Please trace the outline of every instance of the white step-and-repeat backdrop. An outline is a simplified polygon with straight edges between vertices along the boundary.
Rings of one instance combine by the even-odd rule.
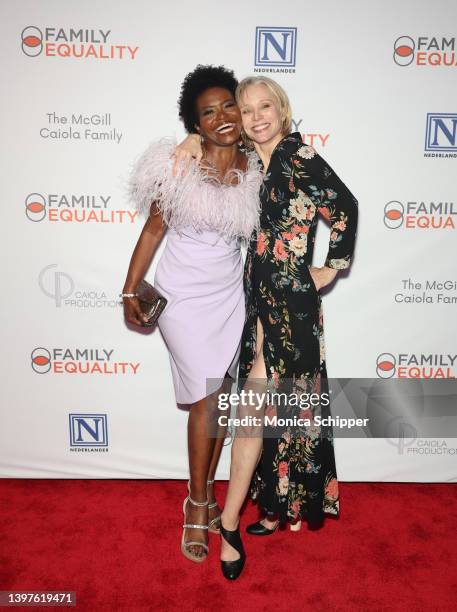
[[[1,422],[1,475],[8,477],[68,477],[183,478],[187,477],[186,412],[175,405],[167,352],[159,333],[139,333],[125,327],[118,297],[142,222],[126,203],[125,183],[133,161],[152,139],[185,135],[177,116],[177,95],[184,76],[199,63],[225,64],[240,78],[257,73],[276,78],[290,94],[295,129],[326,158],[360,201],[360,221],[354,266],[324,297],[328,369],[330,377],[454,377],[457,371],[456,322],[456,273],[457,65],[457,4],[452,0],[355,0],[316,2],[305,0],[217,3],[208,0],[152,2],[145,0],[63,3],[57,0],[9,0],[1,3],[1,60],[3,68],[2,187],[4,211],[2,295],[3,370]],[[456,481],[457,439],[406,439],[335,440],[339,480]],[[328,228],[320,223],[314,265],[323,265]],[[223,479],[228,473],[228,444],[217,475]],[[154,264],[147,277],[153,280]]]

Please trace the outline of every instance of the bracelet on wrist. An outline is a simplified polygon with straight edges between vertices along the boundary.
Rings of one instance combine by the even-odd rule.
[[[122,293],[118,295],[120,296],[118,297],[126,298],[130,298],[137,297],[137,293]]]

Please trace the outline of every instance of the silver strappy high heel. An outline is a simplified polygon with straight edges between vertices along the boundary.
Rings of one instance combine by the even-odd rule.
[[[189,502],[193,505],[199,507],[204,507],[208,506],[208,501],[202,502],[198,502],[192,499],[189,494],[185,499],[183,505],[184,523],[181,544],[181,551],[184,556],[190,560],[198,563],[204,561],[206,558],[209,550],[208,545],[202,542],[194,541],[190,541],[186,542],[184,539],[185,535],[185,529],[187,528],[208,530],[208,525],[189,524],[185,522],[186,510],[187,502]],[[191,546],[201,546],[205,551],[207,553],[198,557],[187,548]]]
[[[208,528],[209,532],[217,534],[221,533],[220,532],[220,524],[221,520],[220,515],[210,520],[209,519]],[[209,504],[208,506],[208,510],[210,510],[218,506],[218,504],[215,500],[215,502]],[[215,480],[208,480],[206,485],[214,485]]]

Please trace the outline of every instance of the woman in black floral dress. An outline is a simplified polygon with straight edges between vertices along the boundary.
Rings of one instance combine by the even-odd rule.
[[[256,77],[243,80],[236,91],[246,135],[253,140],[266,173],[260,194],[261,205],[260,231],[249,247],[245,267],[246,320],[243,333],[240,361],[240,386],[246,379],[267,376],[269,391],[288,394],[289,398],[305,393],[320,393],[322,398],[328,390],[323,331],[323,319],[320,288],[332,281],[339,270],[349,268],[354,249],[358,214],[358,202],[333,170],[312,148],[303,143],[299,133],[290,133],[291,113],[287,96],[277,83],[267,78]],[[276,427],[264,430],[262,456],[254,478],[253,494],[266,514],[266,518],[246,528],[250,534],[271,535],[280,521],[288,519],[296,524],[304,518],[312,528],[321,526],[325,513],[339,515],[339,497],[331,427],[317,427],[312,424],[308,427]],[[244,552],[239,537],[230,548],[225,540],[227,529],[240,533],[236,514],[255,450],[255,441],[237,437],[232,450],[231,480],[225,507],[221,518],[225,533],[222,542],[222,559],[233,561],[235,578],[241,572],[244,562]],[[316,406],[302,409],[291,403],[266,405],[265,416],[310,418],[330,416],[329,406],[322,401]],[[331,227],[328,255],[322,268],[311,267],[317,223],[319,214],[327,220]]]
[[[336,270],[348,268],[353,253],[357,221],[357,202],[347,188],[312,147],[304,145],[298,132],[282,139],[273,150],[261,193],[261,231],[256,240],[251,241],[245,268],[245,287],[247,314],[243,335],[240,362],[240,378],[247,379],[256,355],[257,318],[263,327],[263,356],[269,383],[268,389],[277,393],[328,392],[327,386],[321,298],[309,270],[312,260],[318,213],[331,223],[329,250],[324,266]],[[262,458],[255,475],[253,497],[258,497],[259,504],[267,513],[276,515],[278,519],[295,521],[306,518],[311,526],[320,526],[324,513],[339,515],[338,488],[331,428],[310,427],[302,429],[286,427],[275,437],[265,431]],[[319,409],[269,405],[266,409],[267,416],[312,418],[318,414],[322,417],[330,415],[329,408],[320,403]],[[250,526],[251,533],[259,533],[259,526]]]
[[[354,249],[358,212],[356,199],[325,161],[312,148],[303,143],[299,132],[278,139],[270,154],[261,191],[261,232],[250,244],[245,267],[246,321],[243,334],[240,361],[240,379],[247,379],[256,357],[258,319],[263,332],[262,350],[269,390],[297,394],[303,392],[324,394],[328,391],[326,370],[321,297],[318,289],[332,280],[338,270],[349,268]],[[272,533],[274,527],[268,519],[299,521],[305,517],[312,528],[322,524],[324,513],[339,515],[338,485],[331,428],[307,427],[280,427],[264,432],[263,453],[255,475],[252,493],[268,516],[266,520],[248,527],[249,532],[260,535]],[[275,96],[285,109],[278,108],[283,124],[289,110],[285,93],[267,79],[255,78],[242,81],[237,92],[245,130],[257,140],[256,126],[268,123],[268,109],[262,110],[262,101]],[[322,272],[329,280],[316,284],[310,270],[319,213],[331,224],[329,249]],[[318,414],[323,417],[331,415],[328,405],[321,401],[317,407],[302,408],[280,404],[266,406],[267,416],[312,418]],[[251,121],[248,125],[247,113],[251,113]]]

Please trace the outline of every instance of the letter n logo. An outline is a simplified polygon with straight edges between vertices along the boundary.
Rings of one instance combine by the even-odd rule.
[[[80,446],[91,447],[97,446],[108,447],[107,414],[69,414],[70,438],[70,447]]]
[[[255,66],[291,67],[295,66],[296,60],[296,52],[297,28],[267,27],[256,27],[255,54]]]
[[[427,116],[426,128],[425,151],[448,151],[453,152],[457,151],[457,113],[428,113]]]

